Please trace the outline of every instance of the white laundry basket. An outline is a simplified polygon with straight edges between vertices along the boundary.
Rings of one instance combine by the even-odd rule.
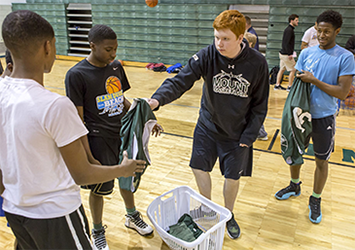
[[[156,198],[149,206],[147,210],[147,215],[160,236],[171,249],[182,250],[221,250],[223,243],[226,223],[231,217],[231,212],[227,209],[219,205],[204,197],[189,187],[187,186],[180,186]],[[176,224],[181,216],[186,213],[190,214],[196,224],[202,229],[203,233],[194,242],[187,242],[177,238],[168,233],[169,226]]]

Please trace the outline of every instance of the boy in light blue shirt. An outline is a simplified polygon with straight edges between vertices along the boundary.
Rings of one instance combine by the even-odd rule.
[[[336,44],[335,40],[340,31],[342,23],[342,16],[337,12],[332,10],[328,10],[319,15],[317,19],[317,34],[319,45],[302,50],[298,61],[295,67],[299,72],[296,76],[300,78],[303,82],[307,82],[311,83],[310,110],[312,117],[312,135],[313,147],[315,155],[316,168],[314,178],[313,194],[309,197],[309,218],[312,223],[320,223],[322,216],[320,204],[321,200],[320,196],[324,188],[328,174],[328,161],[334,149],[335,121],[335,114],[337,110],[337,99],[344,100],[349,92],[355,70],[355,66],[353,54]],[[291,196],[299,196],[301,192],[299,176],[300,174],[301,165],[290,165],[291,180],[290,185],[276,193],[275,197],[280,200],[288,199]]]

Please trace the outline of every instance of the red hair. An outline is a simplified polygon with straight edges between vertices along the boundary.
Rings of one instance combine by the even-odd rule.
[[[219,14],[216,18],[213,23],[213,28],[217,30],[225,29],[229,29],[236,35],[237,39],[240,35],[245,33],[246,23],[245,16],[238,11],[236,10],[226,10]]]

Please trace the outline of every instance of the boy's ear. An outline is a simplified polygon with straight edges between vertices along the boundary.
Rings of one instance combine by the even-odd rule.
[[[13,64],[12,63],[8,63],[7,65],[7,69],[11,72],[13,71]]]
[[[242,42],[243,38],[244,38],[244,34],[241,34],[238,38],[237,40],[240,42]]]
[[[47,40],[46,40],[44,44],[44,50],[46,55],[50,54],[51,50],[52,50],[51,46],[51,42]]]
[[[90,49],[92,50],[96,49],[96,47],[95,43],[91,42],[90,43]]]
[[[336,35],[338,35],[341,29],[341,27],[337,28],[335,31]]]

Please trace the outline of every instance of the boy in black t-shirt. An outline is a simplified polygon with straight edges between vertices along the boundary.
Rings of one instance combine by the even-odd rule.
[[[95,159],[102,164],[109,165],[116,165],[119,161],[119,157],[121,141],[119,135],[121,127],[121,119],[129,108],[131,104],[124,96],[124,92],[130,88],[129,84],[122,65],[115,59],[117,47],[117,39],[116,35],[112,29],[105,25],[96,25],[90,30],[88,39],[90,44],[91,52],[88,58],[81,61],[68,71],[65,81],[66,92],[68,97],[73,101],[82,119],[89,131],[85,147],[89,147]],[[114,179],[112,181],[84,187],[91,189],[89,201],[94,227],[92,231],[92,238],[94,245],[94,249],[109,249],[105,237],[105,227],[102,226],[103,202],[103,196],[112,193],[114,185]],[[134,197],[132,192],[120,188],[121,195],[125,203],[127,212],[125,226],[134,229],[141,235],[150,235],[154,230],[143,221],[141,214],[135,208]]]

